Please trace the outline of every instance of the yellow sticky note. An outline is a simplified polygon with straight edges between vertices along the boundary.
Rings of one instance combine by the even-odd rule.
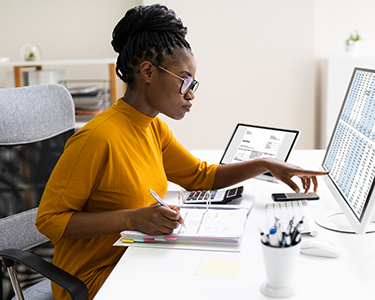
[[[240,268],[241,264],[241,262],[237,261],[229,261],[213,260],[205,259],[201,264],[199,268],[196,273],[196,275],[216,276],[229,277],[236,277]]]

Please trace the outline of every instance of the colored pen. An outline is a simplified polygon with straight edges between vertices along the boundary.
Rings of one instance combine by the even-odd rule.
[[[163,206],[171,210],[172,210],[157,194],[151,189],[149,189],[149,191],[154,198]],[[181,227],[182,225],[185,229],[186,227],[186,225],[185,224],[181,224]]]

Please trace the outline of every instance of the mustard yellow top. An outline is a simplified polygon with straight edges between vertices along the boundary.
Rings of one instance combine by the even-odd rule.
[[[178,184],[188,190],[211,189],[214,181],[217,165],[209,165],[192,156],[175,138],[164,122],[157,117],[151,118],[141,113],[120,99],[116,104],[97,116],[70,139],[47,184],[39,208],[36,223],[38,230],[49,238],[55,245],[54,264],[80,279],[87,285],[91,299],[96,293],[124,252],[126,248],[111,246],[119,237],[119,233],[88,239],[66,239],[62,236],[72,214],[77,211],[98,212],[125,209],[135,209],[150,205],[156,202],[148,191],[151,187],[161,197],[165,196],[167,189],[167,180]],[[56,299],[70,299],[68,293],[53,283],[52,287]]]

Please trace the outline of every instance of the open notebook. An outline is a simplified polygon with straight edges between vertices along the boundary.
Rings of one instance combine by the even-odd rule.
[[[121,231],[121,238],[113,245],[118,246],[151,246],[160,245],[169,247],[174,245],[174,248],[193,249],[203,250],[206,248],[213,250],[227,249],[232,248],[234,249],[239,246],[241,239],[243,235],[247,217],[251,209],[247,207],[233,206],[216,206],[208,208],[205,205],[201,206],[181,206],[180,212],[185,221],[186,228],[180,226],[170,235],[152,236],[136,231]]]

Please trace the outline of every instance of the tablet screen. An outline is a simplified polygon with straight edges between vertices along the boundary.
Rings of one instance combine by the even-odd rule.
[[[286,161],[296,142],[299,132],[300,131],[266,127],[243,124],[237,124],[236,128],[227,146],[223,156],[220,161],[221,164],[226,164],[252,160],[260,158],[265,158],[269,157],[278,159],[282,161]]]

